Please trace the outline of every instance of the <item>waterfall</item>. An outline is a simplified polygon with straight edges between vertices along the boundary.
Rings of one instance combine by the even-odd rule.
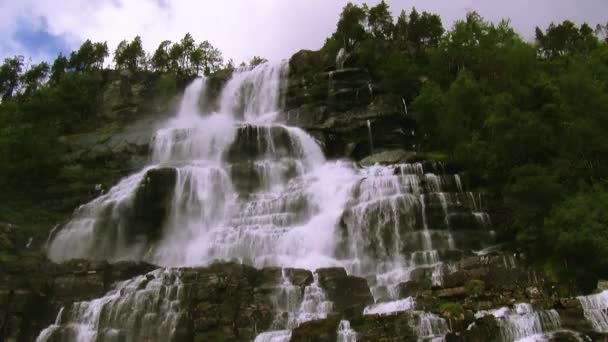
[[[374,153],[374,149],[372,131],[371,124],[370,120],[367,120],[366,123],[367,125],[368,135],[370,146],[370,154],[372,154]]]
[[[579,296],[578,299],[584,311],[584,314],[586,318],[591,324],[595,331],[604,333],[608,333],[608,291],[604,291],[600,293],[587,296]]]
[[[60,310],[55,323],[40,333],[36,341],[41,342],[62,340],[83,342],[88,341],[105,341],[124,340],[128,341],[145,340],[167,341],[179,338],[182,331],[185,327],[180,326],[180,320],[184,314],[181,303],[184,294],[178,272],[170,269],[165,270],[161,269],[120,283],[111,291],[102,297],[91,301],[75,302],[68,311]]]
[[[273,64],[269,63],[264,63],[249,70],[237,70],[222,92],[220,103],[220,113],[229,114],[239,119],[250,122],[272,122],[278,113],[281,103],[282,87],[286,85],[284,81],[288,72],[288,63]]]
[[[272,325],[272,329],[280,329],[262,333],[257,336],[255,341],[288,341],[291,335],[291,331],[303,323],[314,320],[324,319],[332,311],[333,303],[328,300],[324,291],[319,284],[318,274],[313,272],[313,282],[309,285],[305,287],[303,295],[300,294],[300,288],[292,284],[284,269],[282,269],[282,273],[277,295],[275,296],[274,301],[275,308],[277,312],[275,319]]]
[[[337,70],[341,70],[344,69],[344,64],[346,57],[346,51],[344,48],[340,48],[336,56],[336,68]]]
[[[253,68],[237,70],[220,93],[216,112],[202,112],[201,108],[213,107],[200,102],[206,98],[207,84],[205,78],[197,78],[186,88],[175,117],[164,123],[151,140],[150,162],[145,168],[124,178],[102,195],[78,208],[69,222],[57,228],[49,239],[48,256],[53,262],[77,258],[115,261],[122,260],[144,261],[165,267],[204,266],[218,260],[235,261],[256,267],[304,268],[312,271],[324,267],[343,267],[350,274],[369,279],[376,304],[365,309],[368,314],[388,313],[413,309],[413,300],[400,298],[399,284],[413,279],[412,274],[422,274],[438,286],[451,268],[442,261],[443,252],[474,247],[480,250],[488,245],[490,223],[477,198],[469,200],[457,175],[447,174],[437,165],[419,163],[361,167],[352,161],[327,161],[315,139],[302,129],[276,122],[286,84],[287,63],[265,64]],[[283,275],[275,309],[289,315],[289,320],[272,323],[275,331],[258,335],[259,341],[277,341],[289,338],[289,330],[306,321],[326,317],[331,310],[331,302],[319,285],[318,278],[301,292]],[[120,288],[104,297],[65,311],[59,327],[66,331],[66,323],[103,334],[91,327],[100,322],[97,309],[113,307],[144,294],[123,283]],[[127,329],[118,321],[103,322],[119,331]],[[370,144],[373,150],[371,122],[367,121]],[[157,297],[161,291],[155,288],[145,292]],[[173,277],[153,274],[154,279]],[[153,312],[149,316],[160,317],[161,313]]]
[[[341,320],[339,324],[337,334],[338,332],[337,342],[356,342],[356,332],[351,328],[350,323],[348,320]]]
[[[386,302],[375,304],[368,306],[364,309],[364,315],[373,315],[378,314],[382,315],[411,310],[415,307],[414,301],[412,297],[409,297],[404,299]]]
[[[493,315],[497,320],[500,330],[500,341],[517,341],[527,339],[537,340],[547,333],[561,329],[561,323],[559,314],[554,310],[535,311],[529,303],[519,303],[514,306],[514,308],[504,307],[495,310],[485,311],[480,311],[475,314],[475,318],[480,318],[486,315]]]

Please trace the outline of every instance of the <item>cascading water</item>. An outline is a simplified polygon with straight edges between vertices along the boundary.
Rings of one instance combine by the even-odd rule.
[[[78,342],[97,341],[139,341],[150,340],[161,341],[178,340],[186,334],[186,327],[180,326],[184,313],[179,303],[184,294],[178,272],[170,269],[165,270],[161,269],[117,284],[115,288],[103,297],[90,301],[74,303],[68,310],[61,309],[54,324],[42,331],[36,342],[57,341],[74,341]]]
[[[367,309],[368,313],[389,312],[391,306],[403,310],[411,309],[399,297],[398,284],[410,280],[413,270],[422,270],[437,285],[448,268],[442,261],[442,252],[459,249],[483,249],[489,222],[482,210],[480,200],[464,192],[458,176],[445,174],[438,165],[416,163],[361,168],[351,161],[327,161],[316,141],[303,130],[274,122],[280,109],[287,70],[287,63],[276,65],[264,64],[252,69],[236,71],[221,93],[217,112],[201,113],[200,99],[205,97],[206,79],[196,79],[185,91],[177,115],[158,130],[151,143],[151,162],[148,167],[122,180],[106,193],[75,211],[71,221],[56,231],[48,247],[48,256],[55,261],[82,258],[111,260],[142,260],[166,267],[207,265],[217,260],[237,261],[257,267],[275,266],[314,269],[325,267],[344,267],[348,273],[365,277],[373,284],[371,290],[379,306]],[[273,325],[276,331],[260,334],[256,340],[273,341],[289,338],[289,329],[307,320],[322,318],[332,309],[316,279],[300,294],[283,277],[283,297],[276,310],[289,313],[291,317],[286,323]],[[71,322],[81,322],[87,313],[72,310]],[[124,300],[124,296],[110,293],[108,302]]]
[[[546,333],[559,330],[561,327],[561,323],[559,315],[555,310],[549,310],[535,311],[530,304],[524,303],[519,303],[513,308],[505,307],[494,310],[476,312],[475,317],[480,318],[489,315],[493,315],[497,320],[500,330],[499,341],[541,341]]]
[[[356,342],[356,332],[352,329],[349,321],[347,320],[342,320],[339,324],[337,334],[338,332],[338,335],[337,342]]]
[[[591,324],[595,331],[603,333],[608,333],[608,291],[603,291],[603,292],[587,296],[580,296],[578,298],[583,308],[585,317]]]

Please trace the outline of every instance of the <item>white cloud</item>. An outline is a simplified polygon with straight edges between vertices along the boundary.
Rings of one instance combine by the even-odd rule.
[[[0,0],[0,43],[0,57],[18,53],[29,55],[36,51],[36,46],[25,46],[13,38],[20,25],[38,25],[40,17],[46,19],[47,29],[51,34],[63,37],[72,48],[77,47],[86,37],[96,41],[108,41],[111,50],[123,39],[131,39],[138,34],[142,37],[145,49],[152,53],[160,41],[167,39],[175,41],[181,38],[186,32],[190,32],[197,41],[208,40],[237,62],[250,59],[254,55],[259,55],[272,59],[286,58],[301,48],[318,49],[333,31],[342,7],[346,4],[346,0],[230,0],[213,1],[167,0],[18,0]],[[403,9],[408,10],[415,5],[417,9],[441,14],[444,24],[449,27],[455,19],[462,18],[467,11],[476,10],[485,18],[496,21],[506,17],[511,18],[513,25],[527,38],[531,38],[536,24],[544,28],[552,21],[572,20],[579,22],[588,21],[593,24],[608,20],[605,16],[608,11],[608,0],[538,0],[534,1],[522,0],[499,1],[481,0],[387,0],[395,16]]]

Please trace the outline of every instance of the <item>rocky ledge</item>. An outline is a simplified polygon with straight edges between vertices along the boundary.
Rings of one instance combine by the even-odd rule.
[[[433,286],[424,275],[401,284],[399,298],[410,298],[413,307],[401,312],[389,311],[364,314],[364,309],[374,303],[366,279],[348,275],[343,268],[318,269],[315,273],[318,284],[332,303],[331,310],[324,319],[302,322],[292,333],[291,341],[336,341],[341,321],[349,320],[350,326],[357,334],[357,341],[412,341],[424,336],[426,327],[433,326],[435,330],[447,334],[447,341],[486,341],[502,333],[500,318],[489,313],[498,308],[514,308],[519,303],[529,303],[540,316],[542,312],[555,311],[559,316],[561,330],[577,331],[596,340],[605,337],[593,332],[590,323],[585,319],[580,302],[568,295],[568,290],[542,278],[531,268],[525,266],[525,259],[508,255],[465,256],[455,264],[456,271],[445,276],[442,286]],[[252,341],[258,333],[275,329],[278,320],[287,319],[278,312],[277,303],[286,279],[294,287],[300,299],[313,281],[313,274],[308,270],[271,268],[258,269],[240,264],[222,262],[205,267],[172,269],[179,281],[175,291],[165,291],[166,295],[154,295],[153,300],[160,303],[164,296],[174,296],[177,304],[170,306],[180,314],[175,320],[175,335],[181,340],[193,340]],[[0,272],[0,332],[5,340],[33,341],[44,328],[54,323],[61,308],[67,308],[63,316],[70,316],[74,303],[107,296],[108,292],[118,288],[120,296],[128,295],[128,286],[119,287],[130,279],[136,279],[134,293],[151,293],[148,284],[162,279],[169,272],[145,263],[123,262],[114,263],[75,260],[60,264],[45,262],[29,266],[3,268]],[[57,336],[46,340],[61,340],[62,324],[58,318],[59,325],[53,332]],[[130,308],[130,312],[140,312],[143,318],[155,312]],[[106,320],[106,327],[121,331],[114,321]],[[554,338],[558,340],[570,340],[556,332]],[[162,288],[171,289],[170,285],[163,283]]]

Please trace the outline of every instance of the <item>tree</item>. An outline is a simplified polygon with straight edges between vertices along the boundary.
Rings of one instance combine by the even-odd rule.
[[[608,21],[607,23],[603,25],[601,24],[597,24],[595,31],[595,33],[601,37],[607,44],[608,42]]]
[[[115,51],[114,55],[114,59],[117,69],[127,69],[131,71],[136,71],[140,69],[146,65],[146,54],[144,50],[143,50],[141,38],[140,36],[136,36],[129,44],[126,40],[121,41],[118,45]]]
[[[190,60],[191,55],[195,49],[195,41],[190,33],[186,33],[180,42],[181,48],[182,48],[181,63],[183,69],[192,72],[193,70]]]
[[[405,10],[402,10],[393,28],[393,32],[392,36],[397,45],[399,49],[405,50],[407,47],[408,36],[409,26],[408,18],[406,14]]]
[[[24,62],[24,56],[15,56],[12,58],[5,58],[4,63],[0,68],[0,95],[3,102],[11,98],[17,90],[19,85],[20,76],[23,68]]]
[[[348,49],[352,48],[356,43],[364,39],[366,35],[364,24],[367,18],[366,7],[360,7],[349,2],[343,9],[338,22],[336,31],[334,35],[336,40],[342,43],[344,48]]]
[[[178,72],[183,70],[182,59],[183,61],[182,56],[184,52],[182,45],[178,43],[174,43],[171,47],[169,51],[169,55],[171,67],[174,72]]]
[[[40,64],[36,64],[31,66],[21,77],[21,82],[23,85],[23,95],[26,97],[30,96],[33,92],[37,90],[39,86],[47,77],[50,69],[49,65],[45,62],[41,62]]]
[[[414,55],[419,55],[424,48],[437,46],[444,31],[442,24],[441,19],[438,15],[434,15],[424,12],[420,15],[414,7],[409,17],[407,36],[410,47],[413,51]]]
[[[249,66],[254,67],[256,66],[267,62],[267,59],[264,58],[259,56],[255,56],[250,60],[249,65]]]
[[[591,291],[595,289],[598,276],[603,278],[608,277],[608,229],[608,213],[605,209],[608,205],[608,191],[599,185],[590,191],[581,192],[569,198],[554,209],[549,217],[544,221],[544,237],[547,241],[548,248],[546,252],[552,254],[563,266],[563,277],[570,280],[574,279],[586,291]]]
[[[392,16],[389,10],[389,6],[382,0],[379,4],[369,9],[368,22],[369,27],[371,32],[374,37],[384,39],[389,39],[393,30],[393,21]]]
[[[72,52],[69,59],[69,68],[76,72],[82,72],[89,71],[97,65],[98,61],[98,57],[95,52],[100,53],[96,51],[93,43],[88,39],[81,45],[78,51]],[[103,48],[103,44],[101,47]],[[103,64],[103,58],[102,61]]]
[[[150,62],[153,70],[159,72],[164,72],[169,71],[171,67],[170,60],[169,52],[171,43],[172,42],[168,40],[166,40],[161,42],[152,57]]]
[[[50,83],[53,84],[57,84],[63,76],[65,73],[69,65],[69,62],[67,58],[61,54],[55,59],[51,67]]]
[[[222,54],[220,50],[214,47],[208,41],[204,41],[197,46],[196,49],[191,52],[190,58],[192,62],[196,74],[200,74],[201,71],[206,75],[217,71],[221,68],[223,63],[223,59]]]
[[[101,42],[97,42],[93,44],[93,50],[92,55],[94,63],[95,68],[100,69],[102,69],[105,58],[109,56],[109,50],[107,44],[107,42],[99,43]]]
[[[472,135],[473,129],[482,125],[481,91],[478,84],[469,71],[462,70],[445,95],[445,107],[443,111],[443,117],[440,121],[439,130],[439,137],[444,142],[444,146],[448,146],[453,152],[458,144],[469,140]]]

